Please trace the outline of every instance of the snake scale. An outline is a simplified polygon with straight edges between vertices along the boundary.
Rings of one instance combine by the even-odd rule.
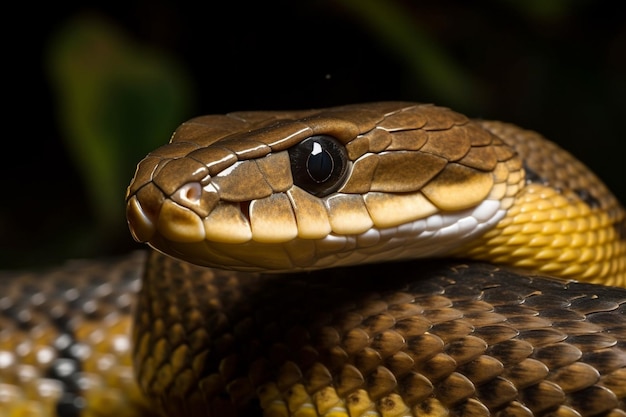
[[[4,272],[0,277],[0,415],[10,417],[43,416],[329,416],[525,416],[626,416],[626,217],[623,209],[598,178],[569,154],[536,133],[505,123],[470,119],[446,108],[415,103],[380,102],[313,110],[282,112],[242,112],[194,118],[179,127],[168,144],[152,152],[140,163],[127,193],[127,217],[134,238],[156,249],[113,259],[75,261],[42,272]]]

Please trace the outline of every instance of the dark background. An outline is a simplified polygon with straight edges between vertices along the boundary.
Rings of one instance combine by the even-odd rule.
[[[177,124],[195,115],[239,110],[308,108],[378,100],[404,100],[430,102],[450,107],[473,117],[506,120],[541,132],[589,164],[624,202],[626,198],[623,145],[626,110],[626,17],[619,2],[587,1],[448,1],[351,0],[236,2],[191,3],[156,0],[82,6],[19,6],[4,18],[16,24],[4,37],[4,128],[0,182],[2,189],[0,216],[0,269],[41,265],[71,257],[86,257],[124,252],[136,246],[127,231],[122,212],[124,188],[132,176],[135,163],[157,143],[164,143]],[[125,181],[118,194],[106,197],[110,207],[93,200],[80,161],[91,160],[66,139],[87,142],[99,128],[111,133],[112,125],[122,133],[108,136],[111,148],[119,147],[119,155],[104,165]],[[86,44],[73,59],[62,60],[63,46],[87,39],[90,27],[102,28],[101,34],[118,36],[112,46],[130,45],[125,53],[110,52],[105,41]],[[164,77],[135,91],[128,80],[147,78],[131,69],[150,67],[151,58],[165,66]],[[88,88],[126,69],[120,56],[132,62],[130,75],[112,77],[122,83],[110,83],[90,97]],[[74,91],[55,78],[55,62],[74,63],[62,68]],[[147,66],[138,63],[147,50]],[[162,80],[173,74],[171,85]],[[73,106],[66,104],[78,96]]]

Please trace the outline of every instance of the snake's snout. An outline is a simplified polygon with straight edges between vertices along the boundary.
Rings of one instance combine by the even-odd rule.
[[[169,240],[179,242],[196,242],[204,240],[206,236],[202,219],[213,207],[218,202],[214,195],[216,190],[211,184],[204,186],[199,182],[193,181],[184,184],[167,198],[154,184],[148,184],[134,195],[130,196],[127,201],[127,216],[129,227],[134,238],[140,242],[151,242],[158,233]]]

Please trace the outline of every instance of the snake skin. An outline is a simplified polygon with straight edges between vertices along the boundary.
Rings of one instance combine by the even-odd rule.
[[[394,178],[394,170],[381,169],[374,179],[355,169],[343,189],[354,202],[370,187],[390,193],[381,201],[399,207],[393,200],[407,191],[423,193],[445,212],[459,209],[468,198],[503,197],[504,224],[450,254],[474,259],[387,262],[362,265],[276,275],[202,268],[153,251],[136,253],[117,259],[75,262],[45,271],[0,273],[0,417],[79,416],[149,417],[154,416],[378,417],[415,416],[626,417],[626,289],[559,279],[495,264],[503,262],[582,279],[620,285],[626,277],[625,213],[617,201],[583,165],[535,133],[498,122],[472,121],[447,109],[407,103],[375,103],[299,112],[243,112],[197,118],[178,129],[171,144],[149,154],[129,188],[129,220],[134,237],[186,257],[188,231],[206,233],[200,226],[218,201],[214,192],[209,200],[195,200],[195,188],[180,187],[194,174],[197,188],[207,177],[240,216],[253,200],[273,198],[272,193],[293,193],[286,150],[313,132],[339,136],[355,161],[364,155],[388,168],[404,158],[393,152],[419,146],[420,161],[437,159],[426,187],[417,175]],[[334,233],[354,233],[351,215],[328,212]],[[155,233],[154,224],[185,244],[167,242]],[[209,263],[196,246],[190,258]],[[361,203],[354,216],[370,221]],[[246,181],[252,178],[267,187],[252,188]],[[387,227],[386,211],[375,219]],[[185,227],[172,226],[168,220],[182,220]],[[180,154],[193,153],[191,166]],[[261,234],[266,238],[275,231],[269,226]],[[334,253],[337,262],[352,255]],[[224,143],[202,147],[228,136]],[[266,251],[255,252],[261,262]],[[280,223],[280,215],[267,219]]]
[[[443,410],[450,416],[574,416],[623,416],[626,405],[626,289],[562,281],[483,263],[417,262],[384,264],[295,275],[276,275],[266,279],[250,274],[203,269],[154,253],[137,313],[136,339],[143,345],[158,346],[162,356],[153,352],[137,361],[140,384],[151,388],[160,377],[168,386],[156,388],[168,393],[160,405],[172,415],[206,415],[207,406],[215,416],[261,415],[259,409],[274,401],[278,415],[286,415],[286,408],[294,415],[313,403],[321,415],[336,406],[349,410],[351,416],[363,415],[356,410],[378,407],[384,415],[412,411],[416,415],[436,415]],[[201,390],[184,388],[192,373]],[[161,311],[175,312],[164,319]],[[153,328],[163,328],[160,335]],[[167,380],[158,374],[167,373]]]
[[[321,410],[342,403],[323,388],[332,382],[338,395],[348,394],[344,407],[357,416],[356,410],[380,407],[384,415],[411,415],[394,413],[395,408],[413,410],[417,415],[484,416],[624,416],[626,407],[626,289],[563,281],[484,263],[440,261],[399,263],[295,275],[276,275],[264,281],[254,274],[204,269],[153,253],[149,261],[153,271],[144,281],[135,338],[156,347],[149,350],[160,362],[148,366],[146,357],[139,360],[140,380],[149,385],[162,379],[170,396],[151,400],[142,397],[131,375],[130,314],[142,277],[145,253],[136,253],[123,259],[77,262],[42,273],[0,273],[0,416],[157,416],[156,409],[166,410],[168,416],[261,416],[260,405],[276,410],[276,416],[314,404]],[[190,370],[195,371],[202,390],[178,391]],[[167,271],[179,270],[194,279],[181,281]],[[204,364],[201,369],[193,369],[201,357]],[[75,368],[69,375],[63,370],[70,364]],[[188,339],[172,337],[186,332]],[[297,393],[311,392],[304,400]],[[250,359],[255,366],[243,366]]]

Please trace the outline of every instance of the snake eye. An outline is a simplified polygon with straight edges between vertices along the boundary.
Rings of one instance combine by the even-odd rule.
[[[294,184],[315,196],[322,197],[330,194],[338,189],[343,184],[348,172],[348,157],[344,146],[336,139],[327,135],[319,135],[307,138],[288,150]]]

